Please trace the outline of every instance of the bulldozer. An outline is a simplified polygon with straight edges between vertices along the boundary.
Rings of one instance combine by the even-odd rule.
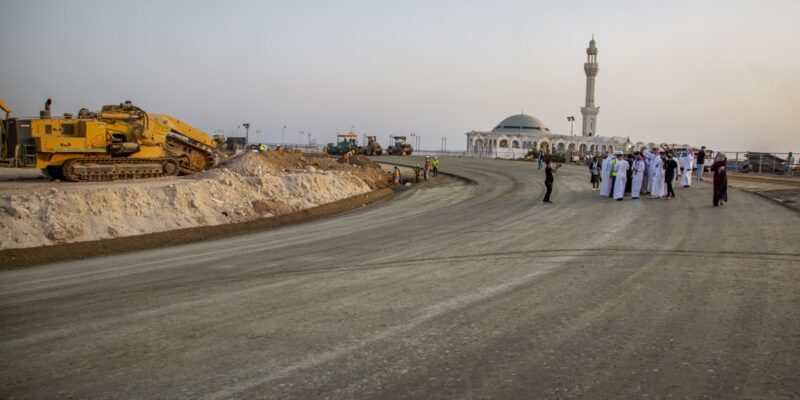
[[[136,179],[188,174],[209,169],[218,162],[216,148],[218,143],[209,135],[171,116],[162,114],[150,114],[128,101],[115,105],[104,105],[99,112],[83,108],[75,115],[66,113],[61,117],[51,117],[52,100],[48,99],[38,118],[12,118],[10,108],[0,100],[0,106],[7,116],[2,122],[2,147],[0,151],[0,158],[12,167],[40,169],[45,175],[54,179],[73,181],[108,181],[122,179]]]
[[[387,152],[390,155],[411,155],[413,151],[412,145],[406,142],[406,136],[393,136],[394,144],[388,147]]]
[[[378,141],[376,136],[366,136],[367,144],[358,148],[358,153],[369,156],[378,155],[382,155],[383,151],[382,147]]]

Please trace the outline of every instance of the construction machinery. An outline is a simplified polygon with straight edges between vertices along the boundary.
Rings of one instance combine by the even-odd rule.
[[[358,136],[355,132],[351,132],[344,134],[337,134],[337,143],[328,143],[327,148],[327,153],[331,155],[342,155],[350,151],[358,148]]]
[[[106,105],[94,112],[84,108],[77,115],[65,114],[61,117],[51,117],[51,102],[49,98],[38,118],[12,118],[8,107],[0,101],[7,116],[3,122],[1,158],[14,167],[41,169],[47,177],[72,181],[106,181],[110,180],[148,178],[192,173],[212,168],[217,161],[216,149],[218,142],[209,135],[171,116],[162,114],[149,114],[129,101],[116,105]]]
[[[411,144],[407,143],[407,139],[406,136],[393,136],[394,144],[389,146],[387,149],[387,153],[390,155],[411,155],[413,151]]]
[[[360,154],[371,156],[376,155],[382,155],[383,151],[382,147],[378,141],[376,136],[366,136],[366,140],[367,144],[363,146],[359,147],[358,152]]]

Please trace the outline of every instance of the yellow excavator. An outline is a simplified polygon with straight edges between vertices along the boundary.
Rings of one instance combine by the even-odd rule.
[[[2,143],[0,158],[12,167],[41,169],[47,177],[72,181],[106,181],[122,179],[140,179],[191,173],[208,169],[217,163],[216,142],[210,135],[168,115],[158,114],[149,114],[129,101],[116,105],[104,105],[100,111],[80,110],[77,115],[65,114],[57,119],[50,116],[52,100],[48,99],[38,118],[12,118],[10,108],[0,99],[0,108],[6,114],[2,124]]]

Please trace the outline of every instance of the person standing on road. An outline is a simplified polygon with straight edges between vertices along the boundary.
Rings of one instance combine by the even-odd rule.
[[[632,178],[632,182],[631,199],[639,199],[640,193],[643,186],[643,182],[645,175],[645,163],[642,158],[641,154],[637,154],[632,168],[633,173]]]
[[[544,153],[542,149],[540,149],[537,154],[537,157],[538,169],[541,169],[544,158]]]
[[[650,168],[650,160],[645,158],[644,152],[639,152],[640,159],[643,166],[643,176],[642,181],[641,188],[640,192],[646,194],[650,193],[650,179],[651,175]]]
[[[431,161],[429,156],[426,156],[426,159],[424,163],[424,169],[423,174],[424,180],[428,181],[428,175],[431,168]]]
[[[551,162],[549,159],[545,161],[546,166],[545,171],[546,175],[545,182],[546,189],[546,193],[544,197],[543,202],[552,204],[550,198],[552,191],[554,180],[553,174],[560,168],[561,164],[556,164],[555,167],[551,167]]]
[[[613,196],[616,201],[622,201],[624,196],[627,180],[627,174],[629,167],[629,163],[623,158],[623,154],[619,153],[617,157],[618,160],[615,167],[617,174],[615,179]]]
[[[690,187],[691,183],[693,159],[693,153],[691,149],[689,149],[684,156],[680,158],[680,167],[682,170],[681,181],[682,187],[686,188]]]
[[[657,158],[659,158],[659,149],[655,147],[651,151],[645,150],[642,153],[646,160],[648,177],[647,182],[647,186],[646,191],[653,195],[654,193],[654,186],[658,186],[657,181],[655,177],[656,173],[655,163]]]
[[[438,157],[434,157],[433,162],[432,160],[433,176],[436,177],[438,176],[439,164],[440,166],[439,162]]]
[[[612,157],[611,153],[608,153],[602,163],[601,168],[600,196],[608,197],[611,190],[611,181],[612,183],[611,173],[613,168],[612,161]]]
[[[697,153],[696,158],[697,178],[698,181],[703,181],[704,166],[705,162],[706,152],[705,154],[706,147],[702,146],[699,152]]]
[[[795,159],[792,152],[789,152],[788,154],[787,161],[787,165],[785,171],[786,174],[789,174],[790,171],[792,171],[792,168],[795,162]]]
[[[665,182],[667,190],[665,199],[675,198],[675,194],[673,184],[676,180],[676,173],[679,167],[679,166],[672,153],[667,151],[667,161],[665,164]]]
[[[419,183],[419,179],[421,172],[421,168],[420,163],[418,163],[416,164],[415,173],[415,183]]]
[[[612,158],[611,163],[610,190],[607,197],[612,198],[615,192],[615,187],[617,183],[616,177],[618,176],[617,165],[622,154],[621,152],[616,152]]]
[[[714,208],[723,203],[728,201],[727,194],[727,180],[726,169],[727,159],[724,153],[720,152],[717,152],[714,162],[710,168],[713,173],[713,196],[712,201]]]
[[[590,181],[592,184],[592,190],[598,190],[600,183],[600,169],[601,171],[600,165],[597,159],[593,158],[592,159],[589,164],[589,168],[591,175]]]

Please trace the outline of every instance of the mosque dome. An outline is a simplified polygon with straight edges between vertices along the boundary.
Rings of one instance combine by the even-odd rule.
[[[524,114],[520,114],[516,115],[513,115],[500,122],[493,130],[493,132],[504,131],[544,131],[549,132],[550,130],[538,119],[532,116]]]

